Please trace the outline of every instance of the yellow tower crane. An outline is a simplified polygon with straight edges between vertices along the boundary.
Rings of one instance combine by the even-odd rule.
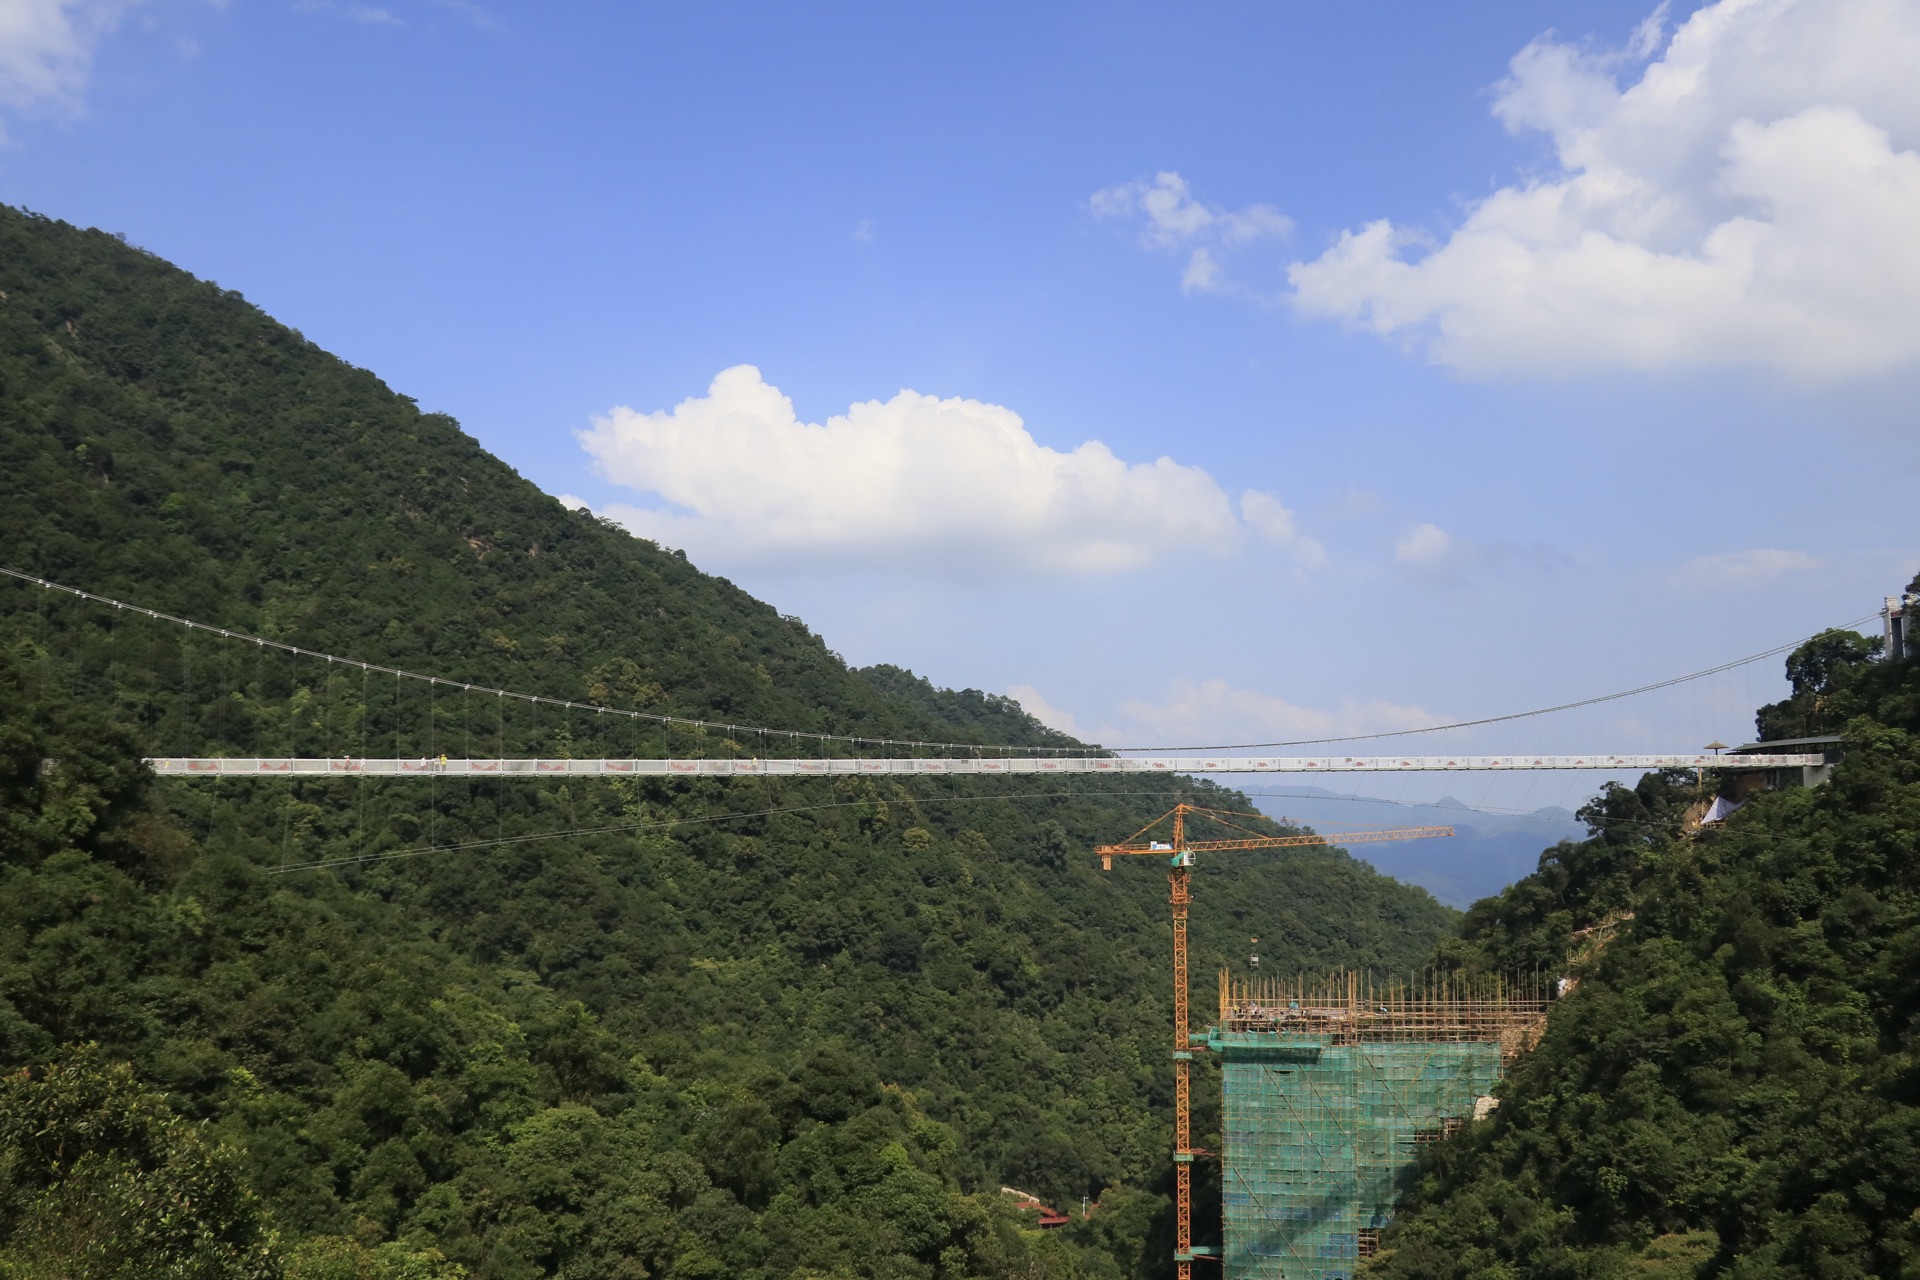
[[[1182,802],[1120,843],[1097,846],[1103,870],[1111,870],[1114,856],[1166,856],[1170,869],[1174,975],[1173,1056],[1176,1088],[1174,1154],[1176,1181],[1176,1224],[1175,1257],[1178,1280],[1191,1280],[1191,1264],[1196,1257],[1208,1256],[1209,1250],[1195,1250],[1192,1241],[1192,1161],[1200,1152],[1192,1146],[1190,1128],[1190,1074],[1193,1054],[1190,1037],[1187,923],[1190,902],[1189,881],[1195,854],[1272,848],[1339,845],[1453,836],[1451,826],[1380,829],[1342,833],[1275,836],[1259,833],[1232,823],[1231,818],[1263,818],[1261,814],[1203,808]],[[1188,816],[1200,817],[1240,833],[1235,837],[1194,841],[1185,837]],[[1151,833],[1170,820],[1170,839],[1156,839]]]

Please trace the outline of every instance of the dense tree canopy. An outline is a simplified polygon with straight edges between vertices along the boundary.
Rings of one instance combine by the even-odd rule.
[[[1547,851],[1538,872],[1470,911],[1463,939],[1442,948],[1447,961],[1476,968],[1566,970],[1577,984],[1554,1008],[1544,1040],[1504,1085],[1496,1117],[1435,1149],[1374,1273],[1394,1277],[1549,1277],[1704,1276],[1805,1280],[1920,1275],[1920,845],[1920,664],[1868,662],[1872,646],[1827,635],[1794,654],[1795,697],[1761,716],[1788,714],[1846,727],[1846,756],[1826,785],[1758,794],[1719,829],[1693,827],[1700,794],[1687,774],[1648,776],[1635,789],[1614,788],[1585,812],[1593,838]]]
[[[160,1095],[138,1083],[125,1064],[103,1063],[93,1046],[83,1046],[59,1061],[0,1079],[0,1274],[83,1277],[87,1280],[150,1280],[159,1276],[193,1280],[269,1280],[276,1271],[265,1222],[235,1153],[208,1140],[201,1129],[171,1112]]]

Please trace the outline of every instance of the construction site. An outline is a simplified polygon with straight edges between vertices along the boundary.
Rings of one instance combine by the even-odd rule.
[[[1535,1042],[1545,1022],[1548,994],[1540,981],[1515,989],[1502,980],[1441,973],[1380,981],[1354,970],[1310,978],[1219,974],[1217,1022],[1203,1034],[1190,1031],[1189,912],[1195,854],[1452,836],[1447,826],[1326,834],[1265,834],[1233,821],[1257,816],[1181,804],[1127,840],[1095,849],[1108,870],[1117,856],[1164,856],[1169,867],[1173,952],[1173,1052],[1175,1083],[1175,1265],[1179,1280],[1190,1280],[1194,1261],[1221,1262],[1226,1280],[1349,1280],[1359,1262],[1376,1251],[1396,1202],[1417,1169],[1420,1149],[1495,1109],[1494,1086],[1508,1065]],[[1224,1240],[1218,1250],[1193,1241],[1193,1162],[1214,1154],[1193,1145],[1191,1118],[1193,1051],[1202,1045],[1219,1057],[1223,1090],[1221,1172]],[[1193,841],[1187,833],[1194,819],[1232,834]]]
[[[1353,971],[1311,979],[1231,975],[1221,970],[1218,1020],[1204,1040],[1220,1060],[1223,1091],[1223,1274],[1231,1280],[1343,1280],[1378,1247],[1380,1235],[1417,1164],[1420,1148],[1492,1112],[1494,1085],[1514,1058],[1532,1045],[1543,1024],[1547,1003],[1544,989],[1511,990],[1497,982],[1471,984],[1439,974],[1419,983],[1395,981],[1379,984]]]

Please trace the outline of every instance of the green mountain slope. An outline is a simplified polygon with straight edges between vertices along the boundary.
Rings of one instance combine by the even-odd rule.
[[[1397,1277],[1616,1276],[1835,1278],[1920,1275],[1920,747],[1920,668],[1864,661],[1876,646],[1833,635],[1809,643],[1788,663],[1796,697],[1761,712],[1761,723],[1817,733],[1846,726],[1848,753],[1825,786],[1758,794],[1721,829],[1686,831],[1683,820],[1698,794],[1689,775],[1647,776],[1635,790],[1615,789],[1585,811],[1594,838],[1548,851],[1539,872],[1471,910],[1464,941],[1446,949],[1456,964],[1553,973],[1569,962],[1577,987],[1554,1007],[1543,1042],[1505,1085],[1496,1117],[1437,1149],[1372,1274]]]
[[[723,726],[749,724],[886,739],[1063,744],[1004,698],[939,690],[894,667],[851,672],[802,626],[674,556],[541,495],[458,430],[224,292],[102,234],[0,210],[0,543],[11,566],[229,628],[455,679],[718,723],[707,730],[544,709],[287,657],[6,582],[0,591],[0,1062],[35,1070],[8,1099],[123,1095],[112,1061],[235,1151],[279,1260],[294,1276],[662,1276],[1044,1276],[1156,1274],[1164,1255],[1169,1107],[1164,881],[1146,865],[1099,874],[1086,849],[1147,822],[1183,786],[1244,810],[1240,797],[1192,783],[808,780],[577,782],[155,782],[128,763],[139,754],[768,754],[780,740]],[[1270,965],[1408,967],[1458,918],[1335,851],[1295,851],[1204,866],[1196,880],[1197,981],[1254,933]],[[30,1256],[29,1238],[85,1240],[56,1174],[24,1157],[0,1166],[0,1268],[66,1265]],[[1091,1220],[1042,1239],[1011,1217],[1000,1184],[1103,1207]],[[92,1134],[129,1204],[165,1163]],[[279,875],[294,863],[373,855],[381,860]],[[229,1213],[215,1242],[251,1238]]]

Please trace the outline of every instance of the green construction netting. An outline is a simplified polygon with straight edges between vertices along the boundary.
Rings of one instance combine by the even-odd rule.
[[[1368,1238],[1377,1238],[1416,1163],[1419,1147],[1473,1116],[1476,1100],[1490,1093],[1501,1069],[1499,1042],[1333,1043],[1331,1039],[1273,1033],[1215,1031],[1209,1043],[1221,1056],[1224,1093],[1224,1280],[1348,1280]]]

